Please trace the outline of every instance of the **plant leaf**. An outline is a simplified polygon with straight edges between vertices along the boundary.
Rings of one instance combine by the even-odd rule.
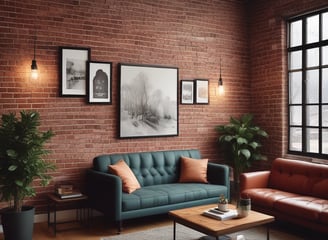
[[[247,149],[241,149],[240,152],[243,156],[244,155],[247,160],[250,158],[251,154],[249,150]]]
[[[238,137],[237,139],[237,143],[240,145],[249,143],[248,142],[247,139],[240,137]]]
[[[250,145],[248,146],[250,146],[254,149],[255,149],[261,145],[256,142],[252,142],[248,144]]]
[[[11,172],[16,170],[17,168],[17,166],[15,165],[11,165],[10,167],[9,165],[8,171],[12,171]]]

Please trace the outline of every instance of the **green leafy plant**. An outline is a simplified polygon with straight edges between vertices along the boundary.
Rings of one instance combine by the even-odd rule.
[[[239,185],[239,175],[252,165],[253,162],[259,160],[266,160],[267,158],[260,153],[261,144],[260,142],[261,138],[269,137],[267,133],[259,127],[253,124],[253,114],[245,114],[238,119],[231,117],[229,124],[216,126],[216,130],[220,135],[218,140],[224,149],[225,154],[225,158],[228,164],[232,166],[234,170],[234,174],[235,184]]]
[[[34,111],[21,111],[19,120],[14,113],[3,114],[1,119],[2,121],[0,128],[0,187],[1,201],[8,201],[15,212],[21,212],[24,198],[27,197],[35,196],[35,191],[32,185],[33,180],[37,178],[41,180],[40,184],[45,187],[51,179],[51,176],[47,174],[48,170],[52,170],[55,169],[55,165],[49,162],[44,161],[43,156],[47,155],[50,152],[44,148],[45,143],[55,134],[50,130],[43,132],[39,131],[40,120],[39,113]]]
[[[217,203],[222,204],[228,204],[228,199],[224,196],[226,195],[222,194],[219,196],[219,202]]]

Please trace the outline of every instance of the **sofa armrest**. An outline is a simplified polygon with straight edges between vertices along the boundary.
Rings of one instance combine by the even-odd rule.
[[[207,176],[208,182],[212,184],[223,185],[227,187],[227,198],[230,199],[230,186],[229,171],[229,167],[226,165],[214,163],[209,163],[211,162],[208,163]]]
[[[256,171],[254,172],[242,173],[240,177],[240,192],[241,192],[247,189],[254,188],[264,188],[268,187],[269,178],[270,174],[270,171]]]
[[[92,169],[88,169],[86,173],[86,192],[88,196],[89,202],[91,207],[103,213],[114,220],[120,220],[122,197],[122,183],[121,179],[117,176],[112,174],[100,172]]]

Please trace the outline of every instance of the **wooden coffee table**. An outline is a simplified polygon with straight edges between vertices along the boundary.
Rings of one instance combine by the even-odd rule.
[[[173,239],[176,240],[176,223],[183,225],[195,230],[211,236],[216,237],[217,240],[220,236],[244,230],[261,225],[267,224],[267,240],[269,240],[269,223],[274,221],[274,217],[269,215],[263,214],[255,211],[251,211],[247,217],[227,220],[222,221],[218,220],[208,217],[201,215],[204,211],[217,206],[218,205],[213,204],[211,205],[206,205],[188,208],[184,209],[174,210],[169,212],[169,216],[174,220],[174,226]],[[235,209],[236,207],[232,205],[229,205],[229,209]]]

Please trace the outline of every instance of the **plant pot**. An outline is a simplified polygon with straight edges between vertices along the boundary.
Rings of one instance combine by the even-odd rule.
[[[228,211],[228,204],[224,204],[220,203],[218,205],[218,209],[221,211],[226,212],[224,211]]]
[[[238,217],[240,217],[240,218],[248,216],[249,213],[251,209],[251,199],[249,198],[240,198],[237,204],[237,207]]]
[[[12,210],[14,209],[9,208],[3,209],[1,212],[1,218],[3,227],[4,237],[5,240],[32,240],[33,233],[34,221],[35,208],[31,206],[23,206],[23,208],[21,212],[17,213]]]

